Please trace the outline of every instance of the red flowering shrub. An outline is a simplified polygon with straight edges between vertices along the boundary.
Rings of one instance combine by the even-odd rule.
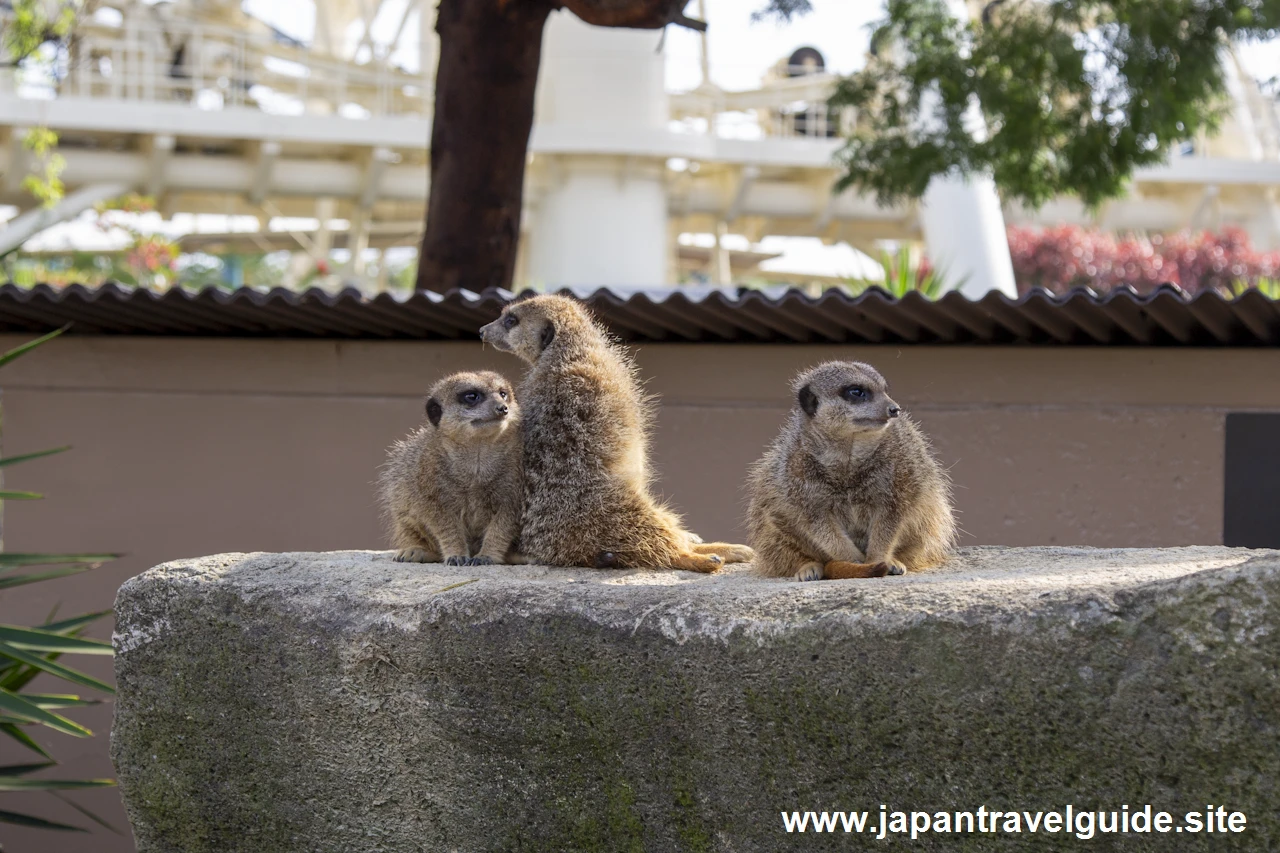
[[[1191,294],[1210,288],[1229,295],[1236,284],[1256,285],[1258,280],[1280,275],[1280,252],[1254,251],[1244,230],[1232,228],[1217,234],[1206,232],[1119,238],[1113,235],[1072,226],[1062,226],[1046,229],[1008,228],[1008,241],[1019,294],[1039,286],[1059,294],[1083,285],[1100,292],[1127,285],[1144,294],[1163,283],[1173,283]]]

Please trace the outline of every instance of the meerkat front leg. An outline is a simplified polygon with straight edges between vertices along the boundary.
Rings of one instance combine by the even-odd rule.
[[[507,563],[518,532],[520,512],[515,509],[502,509],[492,518],[486,530],[479,553],[468,561],[467,565],[486,565]]]
[[[445,523],[437,525],[432,525],[431,529],[439,544],[444,557],[443,563],[450,566],[463,566],[468,564],[469,556],[467,541],[465,533],[460,524]]]
[[[884,565],[885,574],[893,576],[904,574],[906,567],[894,557],[900,535],[899,517],[891,511],[881,511],[873,520],[870,526],[868,544],[866,554],[866,562],[871,565]]]
[[[438,545],[433,538],[423,533],[418,526],[403,518],[397,518],[394,525],[393,544],[398,550],[393,559],[398,562],[432,563],[441,561],[442,557]]]

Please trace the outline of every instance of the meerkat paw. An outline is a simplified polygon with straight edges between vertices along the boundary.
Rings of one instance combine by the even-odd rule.
[[[706,554],[689,553],[680,555],[672,561],[671,567],[675,569],[691,571],[702,573],[713,573],[719,570],[725,563],[724,559],[717,554]]]
[[[464,565],[471,566],[478,566],[493,565],[499,562],[493,558],[483,555],[478,555],[467,559]]]
[[[469,565],[470,558],[464,555],[448,556],[444,561],[444,564],[448,566],[460,567]]]
[[[726,564],[750,562],[755,558],[755,552],[749,547],[745,545],[715,542],[717,543],[702,543],[693,545],[691,549],[695,554],[704,555],[716,555],[721,557]]]
[[[866,563],[855,563],[843,561],[830,561],[825,565],[824,576],[829,579],[845,579],[883,577],[888,573],[888,566],[883,563],[870,564]]]
[[[822,564],[814,562],[804,565],[794,576],[794,580],[801,582],[822,580],[824,576],[824,568]]]
[[[427,563],[434,562],[439,559],[437,555],[431,553],[424,549],[413,547],[399,550],[392,559],[397,562],[404,562]]]
[[[877,568],[883,567],[885,571],[882,574],[889,576],[899,576],[905,574],[906,570],[904,566],[894,561],[888,561],[877,564]]]

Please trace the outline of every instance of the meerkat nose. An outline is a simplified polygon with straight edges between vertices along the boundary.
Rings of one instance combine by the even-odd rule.
[[[496,409],[497,413],[500,415],[506,415],[509,411],[508,407],[504,404],[500,404]]]
[[[897,418],[901,412],[901,408],[895,405],[889,407],[887,413],[889,418]]]

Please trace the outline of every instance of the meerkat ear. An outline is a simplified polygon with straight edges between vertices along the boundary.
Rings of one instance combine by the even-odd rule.
[[[800,390],[798,394],[798,400],[802,409],[808,416],[812,417],[816,412],[818,408],[819,402],[818,398],[811,389],[809,385],[805,385]]]
[[[425,406],[427,417],[433,426],[438,427],[440,421],[443,413],[443,409],[440,403],[434,397],[428,399]]]
[[[540,340],[541,351],[545,351],[555,339],[556,331],[554,323],[549,321],[541,333]]]

